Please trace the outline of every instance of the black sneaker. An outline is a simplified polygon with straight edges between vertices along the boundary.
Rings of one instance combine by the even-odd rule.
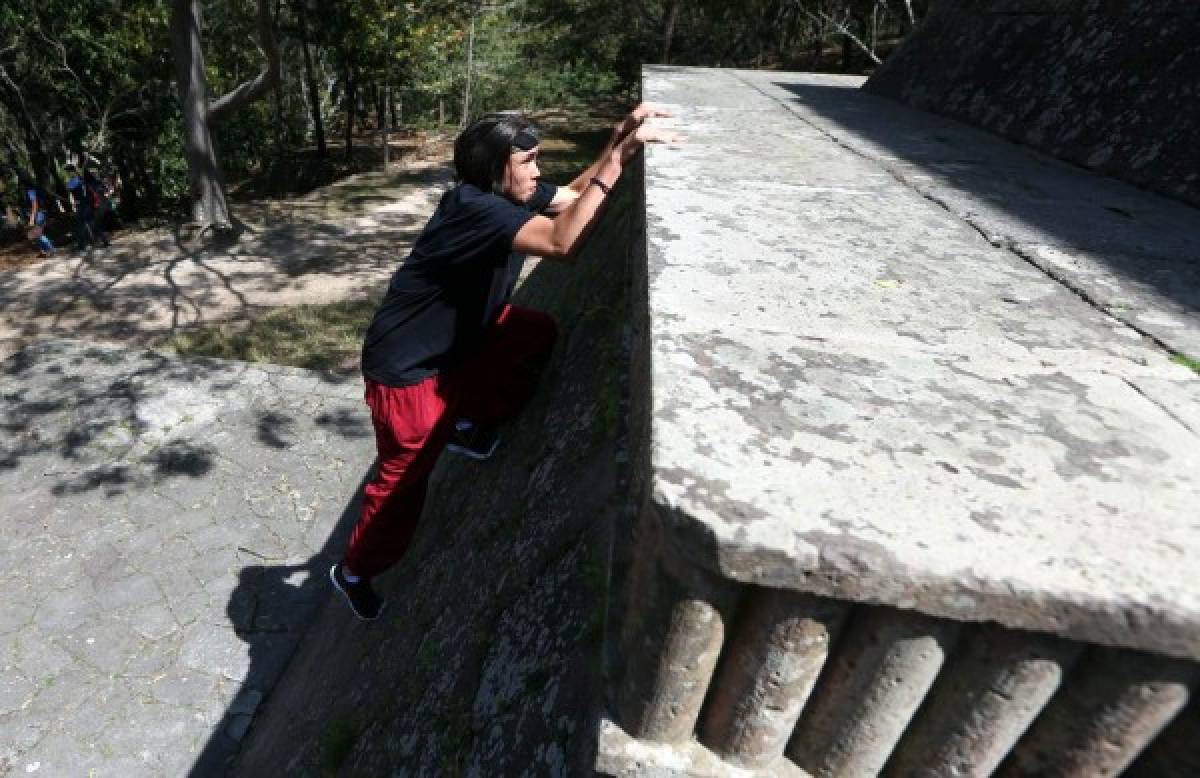
[[[488,427],[478,426],[467,420],[458,420],[455,425],[455,430],[451,439],[446,446],[448,451],[480,461],[488,459],[492,456],[499,444],[499,437],[495,429]]]
[[[345,598],[356,617],[364,621],[371,621],[378,618],[384,606],[384,601],[375,593],[368,580],[361,580],[356,583],[349,582],[344,576],[341,563],[336,563],[330,569],[330,578],[334,586]]]

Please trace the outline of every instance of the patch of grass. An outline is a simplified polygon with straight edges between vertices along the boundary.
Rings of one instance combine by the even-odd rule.
[[[1200,359],[1193,358],[1183,354],[1177,354],[1172,357],[1172,361],[1190,369],[1200,375]]]
[[[310,369],[350,372],[357,369],[363,334],[377,306],[375,298],[322,305],[287,306],[273,310],[252,322],[233,322],[179,332],[157,345],[173,350],[182,356],[201,356],[285,365]]]

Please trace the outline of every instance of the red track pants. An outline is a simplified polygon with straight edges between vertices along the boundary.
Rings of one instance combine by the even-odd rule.
[[[364,489],[362,513],[352,533],[343,563],[353,575],[372,578],[400,560],[412,541],[426,497],[429,476],[458,419],[468,419],[480,425],[493,425],[515,415],[532,396],[541,369],[548,359],[558,333],[553,319],[541,312],[508,305],[485,336],[479,351],[463,365],[408,386],[390,387],[366,378],[365,400],[370,408],[377,442],[377,475]]]

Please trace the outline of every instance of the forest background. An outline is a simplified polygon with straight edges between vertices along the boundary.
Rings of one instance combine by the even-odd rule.
[[[119,180],[123,218],[186,219],[209,225],[231,220],[223,199],[227,188],[246,196],[288,196],[387,161],[386,137],[452,132],[470,116],[499,108],[577,115],[615,110],[634,102],[641,63],[867,72],[911,29],[926,7],[920,0],[428,0],[8,0],[0,6],[0,192],[5,207],[18,206],[17,173],[22,172],[57,197],[67,210],[64,165],[86,155],[91,164]]]

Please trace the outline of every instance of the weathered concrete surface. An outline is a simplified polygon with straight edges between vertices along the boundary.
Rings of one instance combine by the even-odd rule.
[[[1009,245],[1071,245],[1123,276],[1122,257],[1152,258],[1172,278],[1195,253],[1200,216],[1189,208],[989,140],[986,135],[855,91],[850,80],[779,73],[648,68],[644,96],[672,107],[692,141],[682,149],[654,148],[647,155],[648,287],[651,330],[653,499],[659,521],[670,528],[680,552],[737,580],[907,608],[959,620],[994,620],[1007,625],[1194,658],[1200,657],[1200,591],[1188,561],[1200,552],[1200,436],[1194,422],[1198,378],[1137,332],[1009,249]],[[1194,317],[1178,321],[1181,342],[1193,342],[1198,328]],[[1111,192],[1119,206],[1138,218],[1105,209]],[[1191,297],[1173,300],[1194,315]],[[955,175],[968,159],[970,176]]]
[[[390,604],[379,622],[365,626],[355,621],[343,604],[334,600],[320,615],[250,733],[234,774],[241,775],[570,776],[586,774],[594,764],[595,731],[600,700],[601,640],[605,630],[607,556],[615,517],[626,500],[621,472],[628,455],[621,449],[626,273],[631,230],[642,220],[627,182],[614,193],[605,218],[574,268],[540,262],[517,293],[520,301],[555,313],[562,331],[555,358],[534,401],[508,429],[495,459],[480,464],[447,456],[439,466],[414,547],[404,561],[378,581]]]
[[[1096,648],[1076,665],[1051,704],[1043,711],[1018,746],[996,773],[997,778],[1052,775],[1064,778],[1103,778],[1120,775],[1186,704],[1200,677],[1200,665],[1120,650]]]
[[[643,742],[631,737],[614,722],[603,719],[600,724],[600,736],[603,745],[595,768],[598,774],[615,778],[719,778],[812,778],[784,757],[762,769],[747,769],[731,765],[694,740],[672,745]]]
[[[40,341],[0,364],[0,702],[0,775],[97,776],[155,776],[218,773],[276,680],[316,607],[329,596],[324,570],[355,511],[353,500],[372,457],[370,424],[362,404],[360,383],[300,370],[215,361],[192,361],[71,341]]]
[[[841,148],[873,162],[888,175],[971,226],[993,244],[1016,253],[1115,318],[1180,353],[1200,354],[1200,219],[1195,208],[1147,193],[1110,179],[1088,174],[959,122],[900,107],[892,101],[854,90],[861,78],[744,72],[737,76],[772,97]],[[1009,305],[1028,305],[1035,301],[1010,295]]]
[[[628,660],[617,677],[616,704],[622,726],[632,735],[645,740],[667,743],[681,743],[691,738],[728,630],[738,592],[736,586],[708,570],[691,566],[669,556],[663,558],[652,549],[642,549],[635,563],[627,594],[639,607],[626,612],[621,628],[621,654]]]
[[[944,664],[961,628],[958,623],[893,609],[860,607],[851,615],[851,622],[826,668],[788,748],[788,757],[818,778],[835,778],[839,776],[874,776],[880,772]]]
[[[1181,712],[1145,750],[1123,775],[1133,778],[1159,778],[1163,776],[1190,776],[1200,774],[1200,707],[1193,694],[1193,702]]]
[[[790,736],[829,655],[830,644],[834,641],[851,605],[781,589],[757,590],[750,592],[739,609],[736,631],[728,642],[700,730],[700,741],[738,767],[765,768],[781,759]]]
[[[1082,650],[1081,645],[1041,635],[1008,631],[988,624],[963,637],[963,644],[935,684],[889,759],[882,774],[891,778],[939,778],[943,776],[990,776],[1059,687],[1063,676]]]
[[[866,88],[921,108],[964,120],[1075,163],[1200,205],[1200,114],[1193,107],[1200,96],[1194,65],[1200,57],[1200,5],[1184,0],[938,0],[918,28],[872,77]]]

